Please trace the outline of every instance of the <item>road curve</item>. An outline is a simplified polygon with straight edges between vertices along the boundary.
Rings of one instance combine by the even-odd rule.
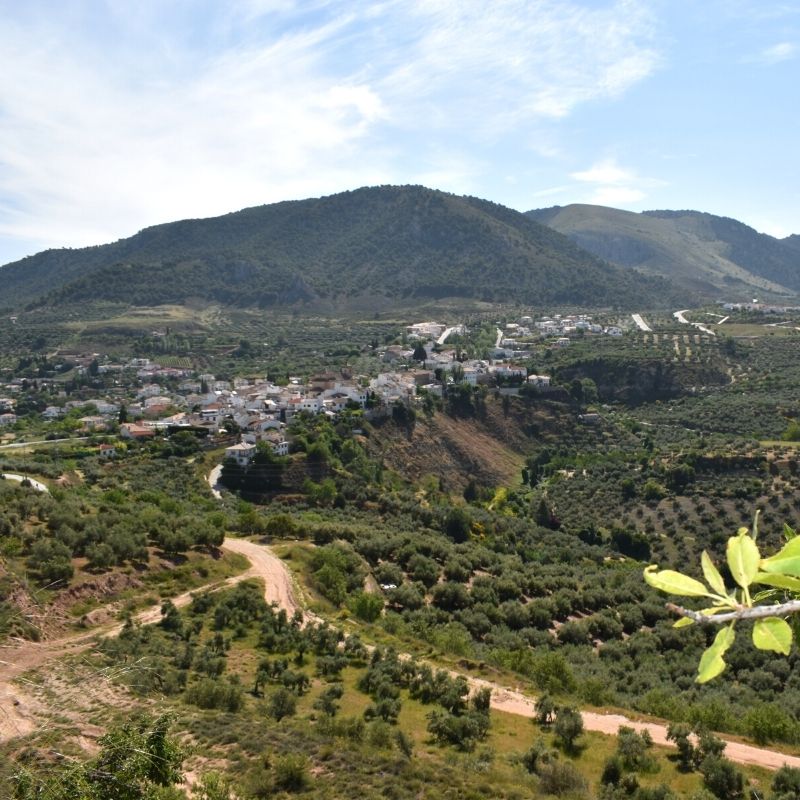
[[[636,313],[631,315],[634,322],[641,331],[646,332],[652,332],[652,328],[648,325],[640,314]]]
[[[42,643],[26,642],[0,649],[0,742],[33,731],[34,720],[25,711],[24,695],[12,682],[24,672],[67,654],[78,653],[88,648],[96,637],[118,635],[122,628],[121,622],[96,630]],[[285,564],[269,547],[248,540],[227,538],[223,544],[224,549],[244,555],[252,565],[244,572],[204,589],[214,590],[233,585],[249,578],[261,578],[265,585],[265,599],[278,605],[291,615],[302,608],[298,601],[291,576]],[[582,712],[585,730],[616,736],[620,726],[627,726],[639,731],[647,730],[656,744],[672,747],[672,743],[666,740],[667,727],[663,724],[633,721],[622,715]],[[483,679],[466,677],[472,689],[487,688],[492,690],[491,707],[497,710],[529,718],[535,717],[534,699],[520,692]],[[800,758],[765,749],[726,740],[725,756],[736,762],[776,770],[784,765],[800,768]],[[141,611],[135,618],[142,624],[153,624],[161,618],[160,605]],[[171,598],[177,607],[188,604],[200,589]],[[306,612],[306,619],[319,619]]]
[[[36,491],[49,494],[50,492],[48,487],[44,483],[24,475],[13,473],[2,473],[2,478],[4,479],[22,483],[23,481],[27,480],[32,488]]]
[[[0,646],[0,742],[32,732],[37,724],[35,716],[31,711],[35,703],[15,681],[27,672],[66,655],[76,654],[91,647],[96,638],[119,635],[124,623],[116,622],[84,632],[41,642],[18,640]],[[218,582],[172,597],[171,601],[177,608],[187,605],[198,592],[215,591],[235,585],[248,578],[259,578],[264,581],[266,602],[276,604],[290,615],[302,608],[297,599],[290,573],[280,559],[267,547],[246,540],[226,538],[222,546],[225,550],[241,554],[250,561],[250,566],[246,571]],[[136,613],[134,619],[141,624],[154,624],[161,619],[161,603]],[[313,615],[306,613],[305,620],[316,619]]]

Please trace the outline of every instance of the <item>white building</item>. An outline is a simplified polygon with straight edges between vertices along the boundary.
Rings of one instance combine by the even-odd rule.
[[[249,464],[255,454],[256,450],[256,445],[245,442],[241,442],[225,449],[225,455],[226,459],[232,459],[240,466],[244,467]]]

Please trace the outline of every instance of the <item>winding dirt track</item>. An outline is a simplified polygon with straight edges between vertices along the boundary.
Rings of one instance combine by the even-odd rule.
[[[88,632],[41,643],[21,642],[4,647],[0,652],[0,742],[30,733],[36,725],[35,715],[31,713],[31,700],[26,695],[24,687],[14,683],[27,671],[41,666],[51,660],[89,648],[96,636],[115,636],[121,631],[120,623]],[[229,551],[239,553],[250,561],[251,567],[241,574],[206,588],[213,590],[233,585],[248,578],[261,578],[265,584],[265,599],[276,604],[291,614],[302,609],[298,601],[290,574],[285,564],[266,546],[240,539],[226,539],[222,546]],[[632,721],[621,715],[583,712],[585,730],[615,735],[622,724],[640,731],[648,731],[657,745],[673,746],[666,739],[666,725]],[[728,740],[725,755],[736,762],[775,770],[784,764],[800,768],[800,758]],[[534,700],[522,693],[482,679],[467,677],[472,688],[489,687],[492,691],[491,707],[497,710],[526,717],[534,717]],[[161,618],[159,605],[138,613],[136,619],[143,624],[152,624]],[[171,600],[178,607],[191,602],[192,592],[187,592]],[[317,619],[306,612],[306,620]]]
[[[0,742],[30,733],[37,727],[36,712],[39,705],[25,690],[23,674],[62,656],[76,654],[90,648],[97,637],[117,636],[122,629],[122,623],[95,627],[90,631],[41,642],[19,640],[0,646]],[[265,599],[270,603],[275,603],[290,614],[302,609],[296,598],[289,572],[279,558],[267,547],[245,540],[228,538],[223,544],[223,549],[241,554],[249,560],[251,565],[245,572],[200,589],[186,592],[171,599],[178,608],[187,605],[199,590],[217,590],[231,586],[249,578],[261,578],[265,585]],[[143,624],[153,624],[161,619],[160,604],[139,612],[134,619]]]

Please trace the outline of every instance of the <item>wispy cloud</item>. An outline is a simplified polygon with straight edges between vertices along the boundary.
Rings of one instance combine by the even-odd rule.
[[[635,171],[621,166],[612,158],[607,158],[597,162],[585,170],[572,173],[570,177],[581,183],[595,185],[586,201],[594,204],[615,206],[635,204],[647,196],[646,190],[664,185],[664,181],[639,176]]]
[[[653,21],[642,1],[620,0],[600,9],[571,0],[430,0],[377,2],[366,8],[336,0],[238,0],[232,4],[143,2],[134,6],[122,0],[106,0],[91,7],[50,6],[45,13],[34,4],[4,11],[3,49],[0,53],[0,237],[30,243],[30,247],[92,244],[125,235],[146,225],[182,217],[213,215],[249,205],[332,192],[359,185],[420,179],[456,190],[471,191],[477,171],[491,171],[490,162],[478,154],[505,134],[564,119],[583,103],[616,97],[658,68]]]
[[[750,60],[769,65],[775,64],[794,59],[798,54],[798,45],[793,42],[784,41],[765,48],[759,53],[750,59]]]

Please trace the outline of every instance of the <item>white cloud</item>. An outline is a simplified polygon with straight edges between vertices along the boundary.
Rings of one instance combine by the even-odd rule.
[[[334,192],[366,184],[420,180],[457,191],[476,191],[476,175],[491,171],[487,158],[472,153],[512,133],[530,135],[532,125],[563,118],[581,104],[615,97],[653,72],[659,63],[652,19],[641,1],[619,0],[601,9],[570,0],[418,0],[408,3],[389,0],[364,8],[337,0],[248,0],[204,6],[202,14],[192,3],[106,1],[93,6],[51,6],[46,14],[24,4],[5,12],[3,46],[0,56],[0,237],[29,243],[31,250],[49,246],[81,246],[121,237],[147,225],[184,217],[214,215],[250,205]],[[554,156],[560,150],[542,138],[540,146]]]
[[[646,189],[664,186],[664,181],[639,176],[634,170],[620,166],[614,158],[607,158],[597,162],[585,170],[571,173],[570,177],[581,183],[596,185],[584,201],[593,204],[615,206],[623,206],[637,203],[647,197]]]
[[[426,109],[435,125],[446,126],[450,120],[493,132],[526,119],[564,117],[582,102],[615,97],[652,73],[660,61],[653,43],[654,22],[643,4],[634,0],[620,0],[607,8],[595,9],[567,0],[494,0],[490,6],[479,0],[419,0],[413,8],[418,21],[418,36],[408,46],[407,57],[386,80],[387,92],[404,98],[400,108],[410,105]]]
[[[587,170],[572,173],[571,177],[576,180],[583,182],[610,184],[617,185],[632,182],[635,178],[634,174],[629,170],[620,167],[614,159],[606,159],[593,165]]]
[[[792,42],[781,42],[764,49],[753,60],[770,65],[790,60],[796,57],[798,53],[798,45]]]

